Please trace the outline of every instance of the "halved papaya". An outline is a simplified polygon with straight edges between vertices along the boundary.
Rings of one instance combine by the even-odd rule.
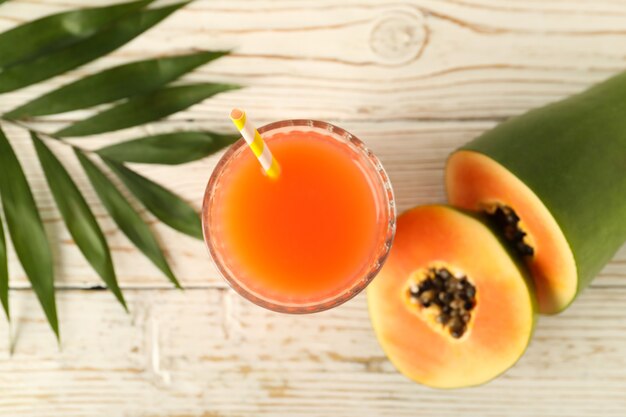
[[[527,262],[534,278],[540,312],[557,313],[566,308],[612,257],[626,240],[626,72],[582,93],[507,121],[484,134],[451,155],[446,167],[446,184],[449,203],[458,207],[490,213],[506,237]]]
[[[521,356],[529,343],[534,323],[534,300],[523,270],[488,226],[474,216],[446,206],[422,206],[408,211],[398,217],[396,237],[388,258],[380,273],[367,289],[369,311],[374,330],[385,353],[399,371],[415,381],[432,387],[449,388],[477,385],[489,381],[513,365]]]

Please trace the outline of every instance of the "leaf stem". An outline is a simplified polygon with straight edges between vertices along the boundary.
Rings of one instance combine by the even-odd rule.
[[[0,121],[11,124],[34,133],[38,136],[42,138],[53,140],[77,150],[81,151],[81,152],[93,154],[94,151],[75,145],[64,140],[52,134],[41,131],[37,129],[31,127],[27,124],[18,120],[8,119],[4,118],[0,116]]]

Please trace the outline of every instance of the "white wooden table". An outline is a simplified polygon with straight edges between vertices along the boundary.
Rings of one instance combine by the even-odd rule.
[[[396,373],[381,351],[370,328],[363,295],[337,309],[312,316],[294,317],[267,312],[248,303],[229,290],[211,265],[203,244],[158,224],[153,224],[186,291],[176,291],[131,245],[108,218],[67,149],[59,145],[53,149],[67,160],[110,240],[119,277],[129,303],[130,314],[125,314],[109,292],[97,289],[101,284],[82,257],[63,226],[24,132],[7,128],[24,164],[55,248],[62,345],[59,349],[22,271],[11,253],[14,355],[10,356],[7,324],[0,322],[0,416],[177,416],[229,417],[234,416],[494,416],[626,416],[626,250],[622,250],[569,311],[559,316],[541,318],[529,351],[511,371],[483,387],[452,391],[437,391],[416,385]],[[507,117],[571,94],[626,67],[626,0],[228,0],[198,0],[108,58],[46,83],[0,99],[0,112],[87,72],[129,60],[195,48],[234,48],[233,54],[199,70],[188,79],[237,82],[248,88],[220,96],[146,130],[156,132],[186,125],[228,131],[227,110],[236,104],[245,108],[260,124],[284,118],[317,118],[337,123],[363,139],[380,156],[393,181],[400,209],[444,200],[442,181],[445,156],[452,150]],[[173,188],[198,207],[205,185],[218,156],[180,167],[140,167],[141,172]],[[108,0],[15,0],[0,7],[0,31],[47,13]],[[80,143],[94,147],[142,132],[125,131]],[[82,115],[76,113],[50,119],[37,127],[51,130]]]

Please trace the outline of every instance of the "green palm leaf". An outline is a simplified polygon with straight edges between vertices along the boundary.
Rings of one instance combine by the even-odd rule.
[[[104,161],[111,169],[124,183],[127,187],[148,210],[164,223],[181,232],[199,239],[203,238],[201,222],[198,214],[194,209],[178,196],[161,186],[135,172],[121,164],[110,160],[104,159]]]
[[[220,134],[212,132],[191,131],[187,132],[177,132],[143,137],[105,147],[96,151],[100,156],[120,162],[134,162],[139,163],[175,165],[195,161],[214,153],[235,142],[241,136]]]
[[[140,94],[144,94],[155,90],[176,79],[201,65],[225,55],[227,51],[217,51],[213,52],[202,52],[177,56],[139,61],[115,67],[84,78],[55,90],[17,108],[3,115],[11,119],[56,114],[74,110],[87,108]]]
[[[174,275],[157,242],[149,227],[115,186],[97,166],[83,153],[75,148],[75,153],[101,201],[113,219],[122,231],[136,247],[140,250],[165,274],[176,287],[180,288],[180,284]]]
[[[109,108],[93,116],[70,125],[58,132],[59,143],[73,147],[77,158],[108,213],[128,239],[161,270],[176,287],[181,288],[150,228],[120,191],[82,149],[65,141],[63,137],[77,137],[104,133],[156,121],[187,108],[218,93],[240,88],[236,85],[205,83],[171,86],[172,82],[201,65],[225,55],[222,50],[148,59],[110,68],[60,87],[0,116],[0,120],[28,129],[26,124],[30,118],[84,109],[109,103]],[[20,89],[69,71],[104,56],[130,41],[188,3],[184,2],[155,9],[145,9],[154,0],[141,0],[111,6],[74,10],[45,17],[22,25],[0,34],[0,94]],[[198,238],[202,237],[200,219],[195,209],[173,193],[128,168],[123,162],[179,164],[196,160],[211,154],[234,142],[239,136],[193,131],[147,136],[105,147],[96,152],[139,201],[162,222],[177,230]],[[54,291],[54,267],[50,248],[37,207],[19,161],[10,143],[0,128],[0,202],[3,209],[7,232],[34,291],[58,339],[59,331]],[[118,284],[108,244],[93,214],[81,193],[62,163],[40,138],[45,134],[31,129],[31,137],[49,187],[69,232],[86,259],[126,309],[125,301]],[[0,301],[9,319],[9,285],[7,247],[3,223],[0,218]]]
[[[111,6],[77,10],[50,15],[22,25],[0,34],[0,67],[7,67],[39,56],[59,48],[76,42],[91,36],[103,28],[109,25],[125,15],[144,7],[154,0],[144,0],[127,3],[118,4]]]
[[[109,249],[103,234],[92,212],[88,206],[80,191],[62,164],[37,135],[31,132],[33,142],[52,194],[68,229],[76,244],[87,260],[107,285],[121,304],[127,310],[125,301],[117,281]]]
[[[19,63],[6,68],[0,74],[0,93],[9,92],[58,75],[82,65],[110,52],[125,44],[150,28],[187,3],[179,3],[158,9],[142,10],[121,18],[117,22],[92,36],[65,47],[50,52],[37,58]],[[19,49],[19,42],[11,47]]]
[[[8,267],[7,251],[5,237],[2,222],[0,218],[0,299],[1,303],[6,315],[7,319],[10,320],[10,315],[8,297],[9,282]]]
[[[54,290],[54,271],[51,251],[38,210],[22,168],[9,142],[0,128],[0,194],[9,233],[18,257],[41,304],[49,323],[58,339],[59,332]]]
[[[203,100],[221,92],[241,88],[235,85],[207,83],[190,84],[165,88],[145,95],[132,97],[126,101],[109,109],[81,121],[75,123],[53,134],[59,137],[76,137],[99,134],[131,127],[161,119],[167,116],[185,109]]]

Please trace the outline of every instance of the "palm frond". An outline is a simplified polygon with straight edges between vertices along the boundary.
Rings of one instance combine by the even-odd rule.
[[[200,83],[171,86],[173,82],[202,65],[226,55],[227,51],[204,51],[154,58],[122,64],[84,77],[34,99],[0,116],[0,124],[9,123],[30,131],[32,142],[52,196],[70,234],[87,261],[125,309],[126,304],[117,279],[109,247],[98,223],[81,192],[61,161],[46,142],[51,140],[74,149],[74,154],[107,212],[125,235],[176,287],[180,286],[152,230],[101,167],[102,161],[130,192],[130,198],[140,203],[159,220],[178,231],[201,239],[200,219],[196,209],[164,187],[144,177],[124,164],[128,162],[176,165],[201,159],[233,143],[238,136],[207,131],[173,132],[137,138],[91,151],[65,141],[66,137],[96,135],[160,120],[213,96],[240,87],[232,84]],[[26,23],[0,34],[0,93],[10,92],[47,80],[103,57],[145,32],[182,7],[188,2],[147,9],[152,0],[142,0],[102,7],[87,8],[59,13]],[[9,140],[0,127],[0,194],[7,230],[18,258],[54,332],[59,338],[59,332],[54,291],[54,273],[52,253],[37,206],[19,160]],[[109,105],[103,111],[67,126],[54,134],[36,131],[29,123],[43,116],[90,108],[101,105]],[[0,301],[9,319],[7,249],[3,224],[0,217]]]
[[[142,137],[111,145],[95,150],[99,155],[108,159],[120,162],[130,162],[148,164],[176,165],[196,161],[214,153],[232,144],[238,139],[240,135],[226,134],[204,131],[190,131],[186,132],[176,132]]]
[[[62,164],[36,133],[31,133],[34,146],[52,194],[69,232],[86,259],[107,285],[125,309],[127,308],[124,298],[118,284],[113,265],[109,248],[102,232],[92,212],[80,191]]]
[[[193,208],[178,196],[156,183],[144,177],[122,164],[110,160],[104,159],[104,161],[109,167],[144,206],[156,217],[164,223],[180,232],[202,240],[202,229],[200,220],[197,214]]]
[[[109,109],[83,120],[77,122],[54,133],[54,136],[62,138],[67,137],[80,137],[104,133],[137,126],[160,119],[186,109],[192,105],[202,101],[219,93],[240,88],[235,85],[207,83],[196,83],[196,84],[168,87],[145,95],[135,96]]]
[[[56,305],[54,293],[54,275],[52,255],[42,221],[31,191],[18,158],[3,131],[0,128],[0,195],[10,236],[17,255],[42,306],[52,328],[58,339],[59,333]]]
[[[175,80],[181,76],[204,64],[228,53],[223,51],[209,51],[162,58],[144,60],[118,66],[103,71],[86,77],[64,86],[31,101],[5,114],[4,117],[14,119],[57,114],[80,109],[84,109],[126,98],[151,92]]]
[[[75,149],[75,153],[77,157],[99,198],[111,217],[126,236],[140,250],[170,279],[175,286],[180,288],[180,284],[174,275],[153,234],[148,225],[144,223],[140,216],[128,201],[97,165],[92,162],[82,151]]]
[[[0,93],[10,92],[50,78],[78,67],[115,50],[141,34],[187,3],[180,3],[156,9],[141,10],[130,14],[121,18],[111,25],[93,35],[66,46],[35,57],[30,59],[7,66],[3,66],[3,70],[0,74]],[[17,43],[12,48],[19,48],[21,44]]]
[[[92,36],[100,30],[110,25],[120,18],[144,7],[152,1],[143,0],[127,3],[118,4],[112,6],[70,11],[47,16],[19,26],[0,34],[0,68],[5,68],[26,61],[33,60],[38,57]]]
[[[8,320],[10,320],[10,312],[8,299],[9,279],[8,264],[6,242],[4,233],[4,229],[1,218],[0,221],[0,299],[4,311]]]

